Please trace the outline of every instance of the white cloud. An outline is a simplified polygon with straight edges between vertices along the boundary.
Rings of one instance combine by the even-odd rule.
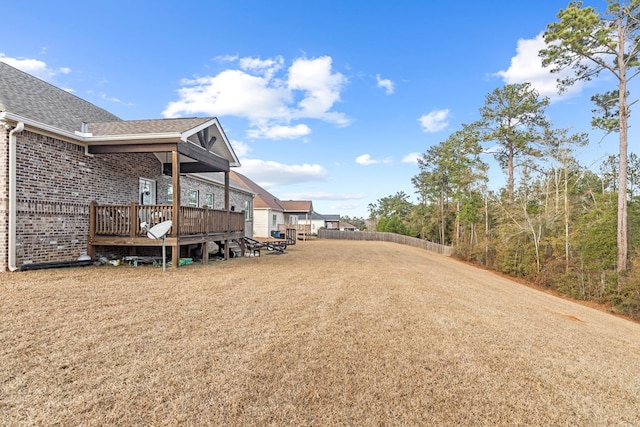
[[[424,132],[430,133],[434,133],[442,130],[446,128],[449,124],[447,120],[449,116],[449,112],[448,108],[443,110],[439,110],[433,111],[427,114],[423,115],[418,119],[422,127]]]
[[[251,134],[255,137],[268,138],[289,138],[307,135],[311,131],[307,125],[288,125],[292,120],[307,119],[317,119],[343,126],[349,125],[350,120],[345,114],[332,110],[347,82],[346,78],[340,73],[332,71],[332,58],[327,56],[313,59],[297,58],[283,75],[277,76],[284,70],[284,59],[279,56],[271,59],[224,57],[218,59],[228,61],[238,61],[240,69],[227,69],[216,75],[182,80],[178,95],[179,100],[168,103],[162,114],[166,117],[179,117],[183,115],[208,115],[215,116],[232,115],[247,118],[254,129]]]
[[[102,99],[116,103],[120,103],[122,102],[119,98],[110,96],[105,93],[102,92],[97,95]]]
[[[97,94],[97,96],[106,101],[107,101],[128,106],[132,106],[136,104],[130,102],[126,102],[116,97],[112,96],[111,96],[103,92],[101,92]],[[93,93],[93,91],[88,91],[88,93]]]
[[[237,170],[242,174],[248,176],[261,186],[267,189],[275,186],[322,180],[326,178],[327,172],[321,165],[315,164],[289,165],[284,164],[273,161],[268,161],[256,159],[242,159],[242,166]]]
[[[280,118],[287,119],[290,115],[287,108],[287,103],[291,100],[289,92],[284,88],[271,86],[266,78],[249,74],[240,70],[226,70],[213,77],[203,77],[190,80],[184,79],[178,92],[180,100],[169,103],[163,113],[163,117],[178,117],[182,115],[193,115],[204,114],[213,116],[230,115],[245,117],[255,121]]]
[[[239,59],[239,64],[242,69],[254,72],[265,76],[265,78],[270,79],[272,78],[274,74],[282,68],[284,64],[284,57],[278,56],[274,59],[262,60],[258,58],[254,58],[248,57]]]
[[[12,58],[0,53],[0,61],[3,62],[48,82],[56,85],[67,92],[72,93],[76,92],[73,88],[65,87],[56,81],[58,76],[71,74],[72,70],[68,67],[62,67],[55,69],[48,66],[45,62],[36,59],[20,58]],[[86,94],[94,95],[106,101],[131,106],[135,104],[126,102],[116,97],[109,95],[103,91],[97,93],[92,90],[87,90]],[[98,83],[98,86],[103,86],[109,82],[105,80]],[[47,48],[43,48],[45,53]]]
[[[51,68],[44,62],[38,59],[24,58],[21,57],[17,58],[7,57],[4,53],[0,53],[0,61],[9,65],[46,81],[52,81],[57,74],[68,74],[72,71],[69,67],[64,67],[57,70]]]
[[[372,159],[370,155],[368,154],[364,154],[359,156],[355,159],[356,163],[360,164],[365,166],[380,163],[377,161]]]
[[[240,56],[236,55],[220,55],[213,58],[213,59],[218,62],[234,62],[238,60]]]
[[[381,159],[383,160],[374,159],[368,154],[362,154],[355,159],[355,162],[361,165],[366,166],[367,166],[375,164],[387,163],[391,163],[391,159]]]
[[[553,75],[550,67],[544,68],[539,53],[540,50],[546,47],[543,37],[543,33],[539,33],[534,39],[521,39],[517,41],[516,55],[511,60],[509,68],[505,70],[498,71],[495,75],[501,78],[507,84],[517,84],[526,82],[530,82],[538,92],[540,96],[546,96],[553,100],[560,98],[557,89],[557,80],[573,73],[570,69]],[[578,82],[569,88],[564,96],[580,92],[584,86],[584,82]]]
[[[417,152],[413,152],[404,156],[402,160],[403,163],[418,163],[418,159],[422,156],[422,154]]]
[[[294,139],[308,135],[311,133],[311,129],[305,124],[299,124],[294,126],[275,125],[270,127],[268,126],[257,126],[259,127],[247,131],[247,135],[249,138],[260,139]]]
[[[384,88],[387,95],[393,94],[394,92],[394,84],[391,80],[387,79],[382,79],[379,74],[376,77],[378,87]]]
[[[495,154],[501,151],[501,147],[497,145],[490,147],[482,151],[482,154]]]
[[[304,91],[304,97],[298,104],[298,109],[293,116],[304,118],[317,118],[343,126],[349,125],[349,121],[344,114],[330,111],[334,104],[340,100],[340,94],[348,79],[340,73],[332,73],[332,57],[325,56],[315,59],[297,58],[289,69],[287,82],[289,89]]]
[[[251,150],[249,146],[243,142],[235,140],[230,140],[230,143],[235,153],[238,157],[245,157]]]

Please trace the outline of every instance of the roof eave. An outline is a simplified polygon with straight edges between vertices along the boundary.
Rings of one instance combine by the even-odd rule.
[[[91,133],[71,132],[13,113],[3,110],[0,114],[0,120],[7,122],[16,124],[20,122],[24,123],[26,129],[32,128],[51,136],[81,145],[86,146],[99,145],[103,146],[108,145],[123,145],[129,142],[156,144],[159,143],[192,143],[187,140],[187,137],[208,126],[214,124],[218,127],[226,145],[228,146],[232,159],[228,160],[230,167],[239,167],[240,163],[218,121],[214,118],[189,131],[177,132],[112,135],[103,135],[95,136]],[[215,154],[210,152],[210,154],[220,157]]]
[[[187,141],[187,138],[199,132],[204,129],[213,125],[217,128],[220,134],[232,157],[232,160],[229,160],[229,165],[233,167],[240,167],[241,164],[231,144],[217,118],[215,116],[209,120],[195,127],[185,131],[181,133],[181,137],[183,141]]]
[[[38,129],[50,135],[53,135],[64,138],[58,138],[79,143],[83,143],[84,141],[82,136],[41,122],[16,114],[5,111],[0,113],[0,120],[12,122],[16,123],[20,122],[24,123],[26,129],[33,128]]]

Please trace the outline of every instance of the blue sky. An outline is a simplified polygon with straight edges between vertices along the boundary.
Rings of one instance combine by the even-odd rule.
[[[411,178],[419,172],[415,157],[479,117],[478,111],[488,93],[504,84],[531,81],[541,94],[553,98],[547,114],[556,127],[568,128],[571,132],[590,131],[591,94],[612,88],[611,78],[575,87],[560,99],[555,90],[555,77],[541,68],[536,53],[543,45],[539,36],[569,0],[519,1],[510,0],[408,1],[283,1],[206,1],[156,2],[139,0],[99,2],[26,0],[21,6],[3,9],[3,42],[0,46],[0,59],[80,96],[126,120],[170,117],[217,116],[243,165],[239,170],[281,199],[310,199],[319,213],[368,217],[367,205],[399,191],[414,195]],[[584,164],[596,166],[607,155],[617,153],[617,135],[602,140],[602,132],[592,131],[591,144],[576,153]],[[503,172],[492,166],[490,186],[497,188],[504,184]],[[583,2],[604,11],[605,0]],[[637,151],[632,122],[630,150]]]

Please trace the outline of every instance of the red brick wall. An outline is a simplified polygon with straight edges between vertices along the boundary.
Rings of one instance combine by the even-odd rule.
[[[0,126],[0,272],[6,270],[8,251],[8,167],[8,131],[4,127]]]
[[[28,263],[75,260],[81,253],[86,252],[89,226],[89,203],[94,200],[102,204],[128,204],[138,200],[139,177],[161,180],[161,164],[153,154],[143,153],[133,153],[87,156],[84,152],[84,147],[49,137],[26,131],[17,135],[17,196],[18,202],[16,248],[17,266]]]

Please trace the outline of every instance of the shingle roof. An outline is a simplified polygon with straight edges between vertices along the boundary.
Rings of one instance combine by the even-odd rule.
[[[230,179],[244,186],[255,194],[254,203],[254,208],[263,209],[269,209],[277,211],[292,213],[303,213],[312,212],[312,201],[282,201],[250,179],[245,176],[234,171],[230,171]]]
[[[254,199],[254,208],[263,209],[271,209],[277,211],[283,211],[284,209],[280,206],[276,197],[247,177],[231,170],[229,175],[230,179],[244,186],[256,195]]]
[[[54,86],[0,61],[0,111],[10,112],[46,124],[71,132],[80,131],[83,122],[107,122],[120,121],[120,118],[105,110],[68,92]]]
[[[182,140],[185,136],[189,142],[206,148],[208,152],[229,161],[229,166],[239,166],[238,158],[217,119],[212,117],[139,120],[124,121],[109,112],[67,92],[0,61],[0,111],[23,117],[34,124],[41,123],[70,133],[81,132],[91,135],[80,135],[87,138],[104,137],[99,142],[118,136],[140,135],[153,137],[157,134],[179,134]],[[207,139],[207,142],[201,142],[200,138]],[[181,140],[176,138],[176,143]],[[210,155],[206,152],[205,157]]]
[[[291,200],[285,201],[279,200],[279,204],[283,207],[285,211],[290,212],[294,212],[307,213],[312,211],[312,201],[295,201]]]
[[[312,211],[311,215],[311,219],[314,220],[325,220],[325,217],[321,214],[315,211]],[[299,219],[307,219],[308,217],[306,213],[299,213],[298,216]]]
[[[157,133],[183,132],[196,127],[212,119],[210,118],[174,118],[172,119],[131,120],[128,121],[89,123],[87,131],[95,136],[116,135],[127,135]]]

